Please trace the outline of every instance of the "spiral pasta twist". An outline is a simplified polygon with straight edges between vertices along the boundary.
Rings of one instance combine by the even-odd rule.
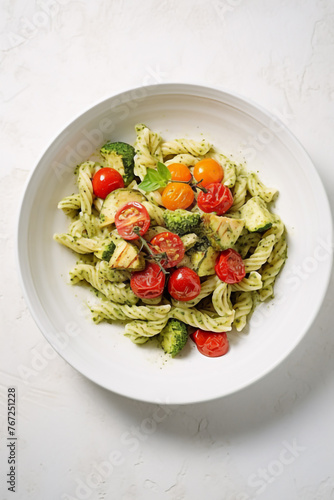
[[[261,238],[261,234],[259,233],[246,233],[248,234],[241,235],[238,239],[236,245],[233,247],[236,249],[243,259],[245,258],[249,251],[251,247],[257,247]]]
[[[65,197],[58,203],[57,208],[63,210],[63,212],[67,215],[69,215],[76,211],[80,210],[81,206],[81,198],[79,193],[68,196],[66,197]]]
[[[175,139],[177,140],[162,143],[162,153],[164,157],[171,155],[185,154],[189,154],[196,157],[206,155],[211,148],[212,144],[205,140],[199,141],[188,139]]]
[[[224,174],[223,183],[226,187],[230,188],[234,187],[237,178],[236,173],[236,169],[235,164],[227,160],[223,166]]]
[[[107,299],[120,304],[136,304],[139,300],[132,291],[129,285],[122,283],[114,284],[106,280],[101,279],[98,271],[95,266],[93,266],[86,264],[79,264],[74,267],[70,273],[70,278],[73,285],[80,281],[84,280],[91,284],[94,288],[103,294]]]
[[[85,232],[85,227],[81,219],[80,218],[78,219],[73,220],[68,229],[68,234],[69,234],[74,237],[79,238],[83,237],[83,233]]]
[[[283,236],[275,246],[268,262],[263,266],[262,271],[262,276],[263,286],[261,290],[259,290],[258,295],[261,301],[273,296],[273,286],[277,276],[281,270],[286,260],[287,256],[287,246],[285,237]]]
[[[275,235],[275,241],[278,242],[283,234],[285,230],[285,227],[281,219],[275,214],[275,218],[272,225],[270,229],[269,229],[264,233],[264,237],[273,234]]]
[[[161,139],[160,135],[152,131],[144,124],[138,124],[135,128],[137,136],[136,141],[134,146],[136,153],[134,160],[135,165],[134,170],[135,175],[139,176],[142,181],[145,176],[148,168],[154,168],[155,170],[158,161],[163,161],[161,149]]]
[[[98,250],[100,246],[100,244],[97,240],[93,239],[85,238],[78,238],[78,237],[63,233],[64,234],[54,234],[54,240],[63,245],[80,254],[85,254],[92,253]]]
[[[230,300],[231,290],[231,286],[226,283],[221,282],[213,292],[212,301],[215,310],[219,316],[228,316],[232,315],[234,318],[234,311]]]
[[[231,330],[231,326],[233,319],[233,317],[229,315],[225,316],[213,317],[208,314],[208,312],[201,311],[194,308],[188,309],[177,307],[172,307],[168,317],[172,318],[177,319],[196,328],[199,328],[203,330],[215,332],[217,333]]]
[[[135,320],[126,324],[125,329],[125,335],[128,336],[151,337],[159,334],[166,325],[169,318],[167,314],[165,317],[161,319],[150,321]]]
[[[252,196],[259,196],[267,203],[271,202],[278,192],[276,189],[269,188],[264,185],[259,179],[258,175],[253,172],[248,175],[247,186],[248,190]]]
[[[163,206],[161,193],[158,190],[147,193],[145,193],[147,198],[149,202],[156,206]]]
[[[256,292],[257,294],[257,296],[260,302],[263,302],[269,298],[273,298],[274,294],[274,289],[272,284],[269,284],[267,285]]]
[[[271,254],[268,259],[268,264],[276,264],[279,260],[283,259],[285,262],[285,260],[287,256],[287,243],[285,234],[283,234],[279,240],[275,245]],[[265,269],[264,268],[262,275],[262,279],[266,274]]]
[[[276,238],[274,234],[270,234],[270,235],[263,237],[260,241],[254,253],[248,258],[243,261],[245,266],[246,273],[252,271],[256,271],[266,262],[270,255],[273,249],[275,242]]]
[[[196,165],[200,160],[200,158],[187,153],[182,153],[184,154],[179,154],[175,155],[172,159],[165,161],[166,166],[170,165],[174,163],[180,163],[185,165],[189,167],[192,166]]]
[[[244,205],[246,197],[247,191],[247,176],[245,175],[241,175],[237,177],[234,187],[233,194],[233,204],[230,210],[231,212],[235,212],[237,211]]]
[[[98,218],[92,214],[88,214],[87,212],[82,212],[80,215],[80,219],[82,224],[84,227],[89,238],[93,238],[94,236],[101,235],[100,222]]]
[[[81,203],[81,211],[84,213],[91,214],[92,209],[93,197],[93,189],[91,180],[95,172],[95,163],[90,161],[83,163],[79,166],[78,175],[78,186],[80,195]]]
[[[158,321],[159,320],[163,320],[171,309],[171,305],[151,306],[121,305],[113,302],[101,301],[99,304],[91,306],[92,318],[95,323],[98,323],[106,319],[109,320],[124,320],[133,319]]]
[[[99,279],[108,281],[116,283],[122,283],[130,279],[131,273],[128,271],[110,268],[107,261],[98,261],[95,267],[98,274]]]
[[[238,332],[242,331],[246,325],[247,321],[247,318],[251,311],[253,306],[253,298],[251,293],[243,292],[238,294],[237,298],[234,304],[235,315],[233,325]]]
[[[104,200],[100,198],[95,198],[93,202],[93,205],[96,210],[100,213],[100,212],[102,208],[103,202]]]
[[[254,271],[256,272],[251,272],[248,278],[244,278],[238,283],[231,285],[231,290],[234,292],[239,291],[243,292],[247,292],[261,289],[263,285],[262,281],[261,276],[258,272]]]

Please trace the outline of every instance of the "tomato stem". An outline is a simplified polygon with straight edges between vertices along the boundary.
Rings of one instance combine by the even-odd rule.
[[[190,184],[192,179],[188,180],[190,181],[173,180],[170,180],[171,183],[179,183]]]
[[[134,226],[133,232],[138,235],[141,242],[141,247],[139,251],[143,251],[142,250],[144,247],[145,249],[149,255],[148,259],[153,261],[157,263],[160,268],[159,275],[161,271],[165,274],[165,275],[170,273],[169,272],[165,270],[161,264],[162,259],[163,260],[167,260],[168,258],[166,252],[158,253],[153,253],[153,252],[150,247],[146,241],[140,234],[140,228],[136,226],[135,228]]]
[[[206,193],[209,191],[207,189],[199,185],[203,180],[202,178],[200,181],[193,183],[192,184],[193,179],[193,175],[189,181],[172,180],[169,182],[174,183],[182,183],[190,185],[190,187],[194,190],[197,188]]]
[[[204,192],[205,193],[209,192],[208,191],[207,189],[202,186],[198,185],[204,180],[202,178],[201,180],[197,182],[190,187],[195,188],[197,188]]]

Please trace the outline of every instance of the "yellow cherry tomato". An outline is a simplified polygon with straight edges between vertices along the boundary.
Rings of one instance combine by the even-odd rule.
[[[199,186],[205,187],[213,183],[221,182],[224,176],[224,172],[222,166],[218,162],[211,158],[207,158],[199,161],[194,168],[193,175],[197,182],[200,182]]]
[[[172,163],[167,167],[171,174],[171,179],[174,181],[180,181],[187,182],[191,180],[192,175],[189,169],[186,165],[179,163]]]
[[[192,189],[189,184],[185,184],[177,182],[172,182],[165,187],[162,196],[162,202],[165,207],[170,210],[182,209],[186,209],[193,203],[194,199],[194,193]]]

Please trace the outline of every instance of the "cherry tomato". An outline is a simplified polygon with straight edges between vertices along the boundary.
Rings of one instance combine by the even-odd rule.
[[[131,278],[130,283],[131,288],[135,295],[140,298],[151,299],[159,297],[163,293],[165,282],[165,274],[161,270],[158,264],[153,262],[147,262],[145,269],[141,271],[137,271],[132,274]]]
[[[185,302],[193,299],[197,297],[201,290],[201,286],[200,279],[196,272],[187,267],[181,267],[173,272],[169,278],[168,287],[168,291],[173,298],[180,301]]]
[[[200,161],[195,165],[193,172],[194,177],[198,183],[200,181],[200,186],[205,187],[212,183],[221,182],[224,176],[224,172],[222,166],[218,162],[211,158],[207,158]]]
[[[186,209],[193,203],[194,199],[194,193],[190,185],[176,182],[172,182],[165,187],[162,196],[162,202],[165,207],[170,210],[182,209]]]
[[[226,332],[216,333],[205,331],[198,329],[190,336],[195,343],[200,353],[206,356],[211,357],[219,357],[224,355],[228,352],[229,348],[229,344]]]
[[[197,201],[198,206],[203,212],[208,213],[215,212],[219,215],[222,215],[228,211],[231,207],[233,203],[233,197],[231,192],[229,188],[220,183],[213,183],[204,188],[208,191],[206,192],[201,191],[198,196]]]
[[[154,236],[150,243],[152,247],[152,250],[156,253],[161,253],[165,252],[167,255],[167,259],[161,261],[162,267],[168,268],[176,266],[183,259],[185,252],[185,248],[183,243],[180,237],[173,233],[167,231],[161,233]]]
[[[216,263],[215,267],[215,271],[220,280],[226,282],[224,283],[232,284],[240,282],[246,275],[245,268],[241,255],[235,250],[230,248],[221,252]]]
[[[192,175],[189,169],[186,165],[179,163],[175,163],[168,165],[168,167],[167,167],[171,174],[171,179],[174,181],[180,181],[187,182],[191,180],[192,176]]]
[[[105,199],[108,194],[113,191],[119,188],[124,188],[124,181],[120,173],[115,169],[105,167],[107,168],[102,168],[95,173],[92,180],[93,191],[95,195],[100,198]]]
[[[148,213],[145,207],[141,203],[137,202],[128,202],[122,207],[118,210],[115,216],[115,224],[117,229],[120,236],[126,240],[134,240],[140,237],[134,232],[134,228],[138,227],[141,236],[145,234],[148,229],[150,225],[150,218]]]

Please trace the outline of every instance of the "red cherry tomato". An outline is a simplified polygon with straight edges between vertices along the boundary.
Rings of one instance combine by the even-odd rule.
[[[190,336],[195,343],[200,353],[206,356],[211,357],[219,357],[224,355],[228,352],[229,348],[229,344],[226,332],[216,333],[205,331],[198,329]]]
[[[140,298],[151,299],[159,297],[163,292],[164,287],[165,283],[165,276],[157,263],[148,262],[144,270],[140,271],[134,272],[131,277],[130,284],[131,288],[137,297],[138,296]]]
[[[145,207],[141,203],[137,202],[128,202],[122,207],[118,210],[115,216],[115,223],[117,230],[121,237],[127,240],[134,240],[140,238],[134,231],[135,227],[139,228],[140,236],[144,235],[148,229],[150,225],[150,218],[148,213]]]
[[[224,281],[225,283],[232,284],[240,282],[246,275],[245,268],[241,255],[233,249],[228,249],[221,252],[216,263],[215,267],[215,271],[220,280]]]
[[[198,183],[199,181],[201,187],[205,187],[212,183],[217,183],[222,181],[224,176],[224,172],[222,167],[216,160],[209,158],[201,160],[195,165],[193,172],[194,177]]]
[[[150,243],[152,247],[152,250],[156,253],[161,253],[165,252],[167,255],[167,259],[161,261],[162,266],[166,268],[174,267],[183,259],[185,252],[185,248],[183,243],[180,237],[173,233],[167,231],[161,233],[154,236]]]
[[[233,197],[230,189],[220,183],[212,183],[206,187],[207,192],[206,193],[202,191],[199,194],[197,200],[198,206],[203,212],[208,213],[215,212],[219,215],[222,215],[228,211],[231,207],[233,203]]]
[[[201,290],[201,286],[200,279],[196,272],[187,267],[181,267],[173,272],[169,278],[168,287],[168,291],[173,298],[177,300],[185,302],[193,299],[197,297]]]
[[[116,170],[112,168],[102,168],[94,174],[92,181],[93,191],[95,195],[100,198],[105,199],[108,194],[113,191],[119,188],[124,188],[124,181],[120,173]]]

